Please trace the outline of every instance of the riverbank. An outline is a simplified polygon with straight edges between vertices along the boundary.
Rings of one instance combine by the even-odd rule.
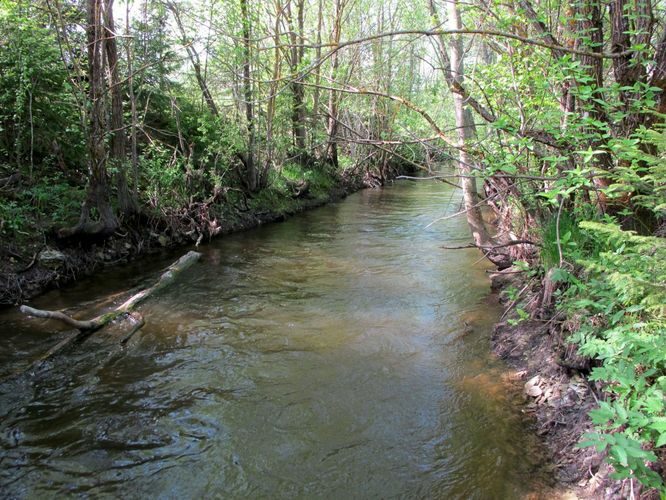
[[[102,268],[126,263],[143,256],[182,246],[197,245],[216,237],[248,229],[271,222],[282,221],[295,214],[336,201],[364,188],[377,186],[378,180],[373,175],[344,172],[340,174],[319,175],[315,182],[292,183],[287,191],[269,187],[252,197],[243,195],[232,198],[225,193],[215,197],[214,201],[205,206],[200,203],[170,214],[146,213],[131,221],[127,221],[110,238],[70,241],[58,239],[52,228],[19,233],[17,238],[4,238],[0,246],[0,307],[16,305],[35,297],[51,289],[66,285],[81,277],[90,275]]]
[[[530,280],[520,270],[512,269],[491,274],[491,287],[499,296],[505,312],[499,323],[495,325],[492,336],[492,350],[515,370],[512,378],[526,397],[523,412],[535,418],[536,430],[548,452],[553,470],[553,475],[565,497],[588,499],[660,498],[656,492],[642,492],[639,482],[626,480],[620,481],[612,478],[613,469],[604,460],[604,453],[597,453],[593,447],[581,448],[577,446],[585,433],[594,431],[588,412],[598,406],[603,386],[588,379],[592,361],[577,354],[577,347],[567,342],[567,336],[578,327],[550,308],[540,306],[544,292],[541,280]],[[521,318],[517,310],[529,312],[530,318]]]

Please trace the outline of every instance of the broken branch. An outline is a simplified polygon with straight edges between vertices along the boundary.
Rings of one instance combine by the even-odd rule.
[[[466,245],[458,246],[450,247],[452,246],[441,246],[441,248],[449,250],[456,250],[461,249],[476,248],[490,250],[511,246],[523,244],[531,245],[540,247],[541,244],[527,240],[513,240],[503,244],[491,245],[478,245],[471,243]]]
[[[135,294],[115,309],[90,320],[77,320],[59,311],[42,310],[23,305],[20,309],[24,314],[39,318],[58,320],[76,329],[26,368],[0,381],[1,383],[21,375],[33,369],[52,357],[61,352],[74,343],[108,324],[120,316],[125,315],[133,324],[131,329],[120,341],[121,345],[127,343],[132,336],[146,324],[142,315],[132,311],[140,303],[158,291],[168,286],[175,280],[176,276],[188,268],[200,259],[201,253],[190,251],[168,267],[153,286]]]

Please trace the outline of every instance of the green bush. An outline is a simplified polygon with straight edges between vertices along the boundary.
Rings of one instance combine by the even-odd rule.
[[[559,218],[559,229],[558,226],[558,218],[555,213],[549,220],[545,222],[542,228],[541,235],[542,246],[540,254],[542,264],[546,270],[559,266],[560,257],[559,254],[561,246],[563,257],[567,260],[573,260],[579,247],[583,245],[585,237],[582,233],[575,218],[567,212],[562,212]],[[558,231],[559,233],[559,248],[558,245]]]
[[[666,242],[661,238],[638,236],[632,232],[621,230],[617,225],[594,222],[582,222],[580,227],[584,235],[596,244],[599,251],[592,254],[582,252],[576,263],[582,267],[582,279],[566,293],[562,306],[570,313],[580,314],[589,319],[570,339],[579,344],[579,353],[600,361],[602,365],[593,369],[589,379],[603,382],[607,398],[590,415],[595,426],[595,432],[587,435],[581,446],[595,446],[599,451],[607,450],[609,462],[614,466],[617,478],[634,477],[647,486],[666,492],[666,488],[658,474],[647,466],[658,459],[653,449],[666,445],[666,412],[664,401],[666,390]]]
[[[20,205],[14,200],[5,200],[0,197],[0,233],[8,235],[12,235],[24,232],[25,228],[29,219],[29,216],[24,206]]]
[[[75,189],[62,179],[60,175],[42,176],[33,184],[19,190],[14,195],[14,199],[0,199],[0,228],[2,233],[10,236],[27,235],[47,229],[64,226],[74,221],[78,217],[85,192],[83,188]]]

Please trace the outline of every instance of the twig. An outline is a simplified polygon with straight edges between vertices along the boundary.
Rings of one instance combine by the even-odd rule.
[[[129,315],[129,317],[133,319],[135,323],[130,331],[120,340],[120,344],[123,345],[127,343],[135,333],[141,329],[145,325],[145,321],[142,315],[136,312]]]
[[[467,245],[451,247],[449,246],[442,246],[439,248],[450,250],[466,249],[471,248],[476,248],[489,250],[522,244],[526,244],[540,247],[543,245],[527,240],[512,240],[506,243],[495,245],[479,245],[472,243]]]
[[[507,308],[499,320],[501,322],[509,313],[516,305],[522,296],[522,295],[528,288],[532,283],[532,280],[526,284],[520,291],[516,297],[512,302]]]
[[[27,271],[33,267],[37,260],[37,258],[41,250],[41,246],[34,254],[30,262],[27,266],[22,269],[18,271],[19,274]]]
[[[564,262],[560,236],[560,220],[564,202],[564,197],[562,197],[558,211],[556,222],[556,241],[558,249],[559,257],[559,267],[562,268]]]

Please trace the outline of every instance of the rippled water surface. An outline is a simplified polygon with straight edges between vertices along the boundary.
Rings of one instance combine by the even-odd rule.
[[[489,331],[499,312],[489,299],[485,266],[475,251],[443,251],[440,245],[467,239],[465,220],[453,219],[425,228],[434,218],[457,210],[457,202],[445,185],[420,182],[361,192],[341,202],[293,218],[289,221],[226,237],[201,248],[204,258],[173,286],[140,306],[148,324],[123,348],[117,344],[122,332],[102,331],[32,375],[0,386],[0,486],[3,496],[26,498],[63,495],[186,498],[208,497],[333,498],[513,498],[532,491],[539,468],[525,424],[502,379],[503,370],[489,355]],[[115,269],[38,299],[34,306],[52,309],[72,307],[89,315],[123,299],[123,290],[151,283],[162,269],[179,255],[170,254]],[[0,375],[11,373],[42,353],[67,333],[57,323],[24,319],[11,310],[0,314]]]

